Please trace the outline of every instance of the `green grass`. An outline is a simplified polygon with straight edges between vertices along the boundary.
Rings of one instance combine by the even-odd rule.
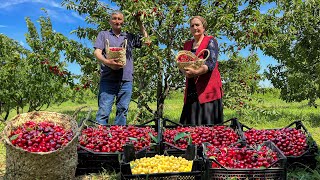
[[[320,144],[320,111],[313,107],[309,107],[307,101],[287,103],[279,99],[279,91],[275,91],[264,94],[256,94],[255,97],[262,100],[253,102],[258,108],[256,111],[246,110],[244,114],[238,114],[233,110],[224,108],[224,119],[226,120],[234,117],[238,118],[240,122],[250,127],[254,127],[259,129],[278,128],[284,127],[296,120],[301,120],[318,144]],[[87,99],[84,103],[66,102],[60,105],[54,105],[44,110],[63,113],[72,115],[77,108],[84,106],[88,106],[92,108],[92,119],[94,119],[97,109],[97,99],[93,95],[88,95]],[[174,92],[165,100],[164,113],[164,117],[174,121],[178,122],[183,105],[183,92]],[[314,170],[307,173],[307,171],[302,169],[294,172],[289,172],[289,179],[320,179],[319,172]],[[108,173],[103,173],[99,175],[90,175],[79,178],[82,179],[114,179],[116,175]],[[0,144],[0,176],[4,172],[5,164],[5,148],[1,142]],[[132,102],[130,105],[130,109],[128,115],[128,124],[136,123],[133,119],[137,112],[136,105]],[[83,118],[89,109],[84,109],[79,114],[78,120],[79,119]],[[115,116],[115,107],[113,110],[111,117],[111,123]],[[11,118],[16,115],[13,111],[8,118]],[[156,103],[149,105],[155,110]],[[0,123],[0,130],[4,127],[4,123]],[[320,99],[315,102],[320,105]],[[266,112],[261,112],[262,109]]]

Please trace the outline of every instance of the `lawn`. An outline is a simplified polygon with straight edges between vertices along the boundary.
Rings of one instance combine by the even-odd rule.
[[[259,129],[268,128],[277,128],[284,127],[296,120],[301,120],[318,144],[320,143],[320,111],[316,108],[308,106],[307,101],[288,103],[278,99],[279,93],[277,90],[263,94],[256,94],[255,97],[261,100],[254,102],[258,108],[256,111],[248,110],[244,113],[240,115],[233,110],[228,109],[224,109],[224,119],[226,120],[235,117],[242,123],[250,127],[254,127]],[[82,103],[66,102],[60,105],[55,105],[45,110],[68,114],[72,114],[78,108],[86,105],[91,107],[93,110],[91,114],[93,119],[97,110],[97,104],[95,96],[91,94],[86,97],[86,101]],[[177,122],[180,116],[183,103],[183,96],[181,92],[173,92],[165,102],[164,111],[164,117]],[[291,172],[291,170],[288,174],[289,179],[316,179],[320,177],[318,170],[320,168],[308,172],[303,170]],[[1,142],[0,144],[0,176],[4,174],[5,164],[5,148]],[[115,179],[114,175],[107,173],[103,173],[98,175],[90,175],[83,177],[78,178],[80,179]],[[136,107],[134,103],[131,103],[130,108],[131,108],[128,115],[128,124],[137,123],[132,119],[136,113]],[[87,108],[78,115],[81,117],[85,115]],[[110,119],[114,119],[115,110],[114,108]],[[3,121],[0,125],[0,131],[4,126]],[[10,118],[14,116],[15,112],[11,112]],[[155,109],[155,103],[150,106]],[[320,104],[320,100],[317,100],[317,104]]]

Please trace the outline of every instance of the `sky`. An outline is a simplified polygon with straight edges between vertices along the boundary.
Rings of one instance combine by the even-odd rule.
[[[36,22],[40,16],[45,16],[45,13],[40,9],[43,8],[47,9],[48,14],[51,19],[54,31],[61,33],[71,39],[73,39],[85,44],[89,47],[93,47],[91,43],[85,40],[79,40],[74,34],[70,34],[70,32],[80,26],[87,26],[84,20],[85,16],[79,16],[76,12],[72,10],[68,10],[64,7],[61,6],[62,0],[0,0],[0,33],[4,34],[10,38],[14,39],[27,48],[28,46],[25,39],[25,33],[27,33],[27,28],[25,18],[28,17],[33,21],[37,27],[38,23]],[[271,57],[265,56],[261,51],[257,51],[258,55],[260,59],[261,73],[265,70],[268,64],[276,64],[276,61]],[[77,74],[81,74],[79,65],[74,63],[72,64],[68,64],[68,69],[73,73]],[[270,81],[263,81],[259,83],[261,87],[270,87],[271,85]],[[250,53],[248,49],[244,49],[240,52],[242,56],[247,57]],[[261,11],[262,13],[266,12],[273,4],[261,7]],[[226,59],[226,56],[222,55],[219,59]],[[109,6],[112,8],[117,8],[114,6]],[[222,38],[221,41],[225,41]]]

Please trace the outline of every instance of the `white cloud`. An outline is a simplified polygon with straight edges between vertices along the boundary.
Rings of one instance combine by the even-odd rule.
[[[0,10],[8,10],[13,8],[18,5],[33,5],[37,4],[43,6],[48,13],[49,17],[56,20],[56,21],[68,23],[76,23],[80,21],[78,20],[85,21],[84,17],[81,16],[74,12],[67,11],[65,7],[61,6],[60,1],[56,0],[2,0],[0,1],[5,1],[0,3]],[[0,29],[5,27],[0,25]]]
[[[70,16],[62,12],[54,11],[56,10],[46,9],[50,18],[55,19],[57,21],[67,23],[76,23],[76,20]]]
[[[63,8],[61,4],[54,1],[49,1],[48,3],[48,0],[39,0],[40,3],[48,4],[49,6],[57,8]]]
[[[64,8],[60,5],[61,4],[56,2],[51,0],[52,1],[44,0],[3,0],[5,1],[0,4],[0,9],[4,9],[12,7],[16,5],[18,5],[24,3],[37,3],[44,4],[50,7],[59,8]]]
[[[27,0],[11,0],[13,1],[7,0],[9,1],[2,2],[0,5],[0,9],[2,9],[13,6],[19,4],[29,1]]]
[[[85,18],[84,18],[75,12],[70,13],[72,14],[72,16],[80,20],[85,21]]]
[[[18,42],[20,43],[20,45],[24,46],[26,44],[22,41]]]
[[[0,28],[5,28],[9,26],[4,25],[0,25]]]
[[[59,17],[59,13],[57,11],[49,9],[46,9],[46,10],[50,17],[54,18],[58,18]]]

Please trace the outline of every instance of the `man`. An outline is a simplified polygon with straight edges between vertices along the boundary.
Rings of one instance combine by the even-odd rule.
[[[101,69],[100,86],[98,98],[98,104],[99,108],[96,117],[97,123],[104,125],[108,124],[109,116],[112,110],[113,103],[116,99],[116,112],[115,125],[126,125],[126,118],[132,93],[133,67],[133,61],[132,52],[133,48],[140,48],[142,45],[141,36],[137,36],[126,32],[122,32],[121,28],[124,22],[124,14],[120,11],[113,11],[109,21],[112,30],[99,32],[98,36],[94,45],[95,50],[94,53],[95,56],[101,64]],[[105,50],[105,43],[108,38],[111,47],[122,47],[125,40],[127,41],[126,54],[126,65],[124,65],[116,59],[108,58],[108,55]],[[143,37],[149,37],[142,23],[138,16],[137,21]],[[149,45],[150,41],[145,43]]]

